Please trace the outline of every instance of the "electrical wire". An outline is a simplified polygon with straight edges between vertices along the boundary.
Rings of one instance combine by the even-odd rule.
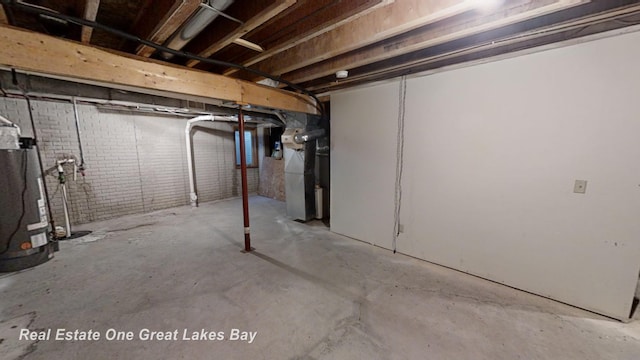
[[[97,29],[113,34],[124,39],[136,42],[163,52],[189,59],[197,60],[204,63],[221,66],[230,67],[249,72],[262,77],[268,78],[286,85],[309,96],[315,100],[315,103],[308,102],[318,110],[321,116],[325,116],[324,108],[318,97],[312,92],[302,87],[280,77],[258,70],[247,67],[239,64],[203,57],[199,55],[184,51],[172,49],[112,27],[88,20],[60,13],[55,12],[51,10],[35,7],[21,1],[11,0],[0,0],[1,3],[7,5],[7,7],[19,9],[29,13],[47,16],[67,21],[78,25],[91,27]]]
[[[400,82],[398,118],[397,139],[396,166],[395,188],[394,199],[394,225],[392,243],[393,252],[396,253],[397,249],[397,241],[400,231],[400,217],[402,194],[402,179],[403,167],[404,145],[404,134],[405,120],[407,77],[402,75]]]

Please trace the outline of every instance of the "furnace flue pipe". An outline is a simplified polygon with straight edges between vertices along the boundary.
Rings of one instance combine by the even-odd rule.
[[[250,236],[249,212],[248,201],[247,169],[246,159],[245,138],[245,127],[243,113],[240,105],[238,117],[239,131],[240,153],[241,173],[242,195],[243,205],[244,229],[245,251],[249,253],[252,249],[251,247]]]
[[[325,130],[323,129],[317,129],[313,130],[309,130],[301,133],[296,134],[294,137],[294,141],[298,144],[302,144],[306,142],[314,140],[322,137],[325,136]]]

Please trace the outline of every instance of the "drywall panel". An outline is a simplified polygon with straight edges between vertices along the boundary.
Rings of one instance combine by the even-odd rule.
[[[396,244],[400,252],[621,319],[628,317],[640,268],[640,151],[637,97],[640,92],[640,33],[633,33],[408,80],[405,123],[402,204],[400,222],[404,230]],[[395,83],[332,95],[332,231],[390,248],[393,228],[393,202],[399,85]],[[586,194],[574,193],[574,180],[587,180]]]
[[[399,86],[397,82],[369,88],[331,95],[331,162],[330,166],[331,180],[330,206],[332,231],[377,245],[389,248],[392,244],[394,216],[394,197],[398,96]]]
[[[399,251],[618,318],[629,317],[640,264],[640,151],[637,97],[640,92],[640,33],[625,35],[414,79],[408,82],[406,116],[404,197],[401,218],[405,232],[398,241]],[[574,193],[574,180],[587,180],[586,194]]]

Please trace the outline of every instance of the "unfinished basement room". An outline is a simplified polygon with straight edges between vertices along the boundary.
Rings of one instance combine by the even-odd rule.
[[[88,359],[513,360],[640,360],[640,119],[640,1],[600,0],[0,0],[0,360]]]

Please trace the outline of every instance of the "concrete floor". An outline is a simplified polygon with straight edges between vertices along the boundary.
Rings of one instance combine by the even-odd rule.
[[[319,221],[306,225],[285,219],[285,204],[260,197],[251,197],[252,241],[257,250],[250,254],[242,254],[241,202],[237,199],[203,204],[197,209],[182,207],[82,226],[95,232],[91,235],[63,243],[54,260],[30,270],[0,276],[0,359],[419,359],[640,359],[640,320],[625,324],[530,294],[358,242],[329,232]],[[102,335],[99,341],[18,340],[21,327],[33,330],[94,330]],[[224,340],[182,341],[184,328],[188,334],[205,330],[225,333]],[[141,329],[168,332],[178,331],[178,340],[138,340]],[[133,332],[133,341],[104,340],[108,329]],[[231,329],[258,333],[252,343],[244,340],[230,340]]]

